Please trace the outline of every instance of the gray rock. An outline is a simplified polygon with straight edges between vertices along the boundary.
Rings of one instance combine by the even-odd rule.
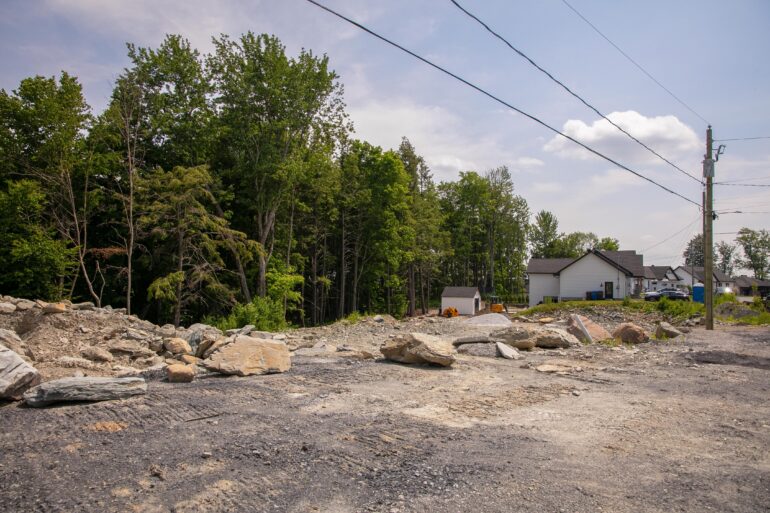
[[[387,341],[381,346],[380,351],[387,359],[404,363],[430,363],[447,367],[452,365],[456,359],[454,355],[454,347],[450,342],[435,336],[419,333],[410,333],[397,336]]]
[[[32,352],[28,347],[25,342],[21,340],[19,336],[13,331],[4,329],[0,329],[0,343],[12,351],[20,355],[34,360],[34,356]]]
[[[107,347],[108,351],[114,354],[126,354],[133,358],[154,356],[155,352],[143,345],[135,341],[119,340],[110,342]]]
[[[95,309],[95,307],[94,303],[90,302],[80,302],[82,303],[77,303],[72,305],[71,307],[73,310],[86,311],[90,311]]]
[[[41,377],[37,370],[26,362],[17,353],[0,344],[0,399],[18,400],[27,389],[40,383]]]
[[[53,403],[62,402],[85,401],[100,401],[122,399],[147,393],[147,385],[144,379],[135,377],[121,378],[97,377],[84,377],[76,378],[72,377],[46,382],[27,391],[23,396],[24,400],[29,406],[36,407],[46,406]]]
[[[487,343],[491,342],[489,336],[485,335],[470,335],[472,336],[467,336],[456,338],[452,343],[455,347],[460,346],[466,344]]]
[[[520,352],[516,349],[506,344],[500,342],[496,342],[495,345],[498,355],[503,358],[513,360],[518,360],[523,358]]]
[[[473,356],[487,357],[491,357],[493,358],[497,356],[497,350],[494,343],[487,342],[485,343],[465,343],[457,348],[457,352],[461,354],[465,354]]]
[[[530,349],[537,347],[550,349],[559,348],[566,348],[580,345],[580,341],[574,336],[561,329],[553,327],[527,326],[512,325],[514,326],[493,332],[489,337],[494,341],[503,342],[517,349]]]
[[[385,320],[382,315],[375,315],[372,319],[374,322],[381,323]]]
[[[655,337],[659,339],[675,338],[679,336],[683,335],[683,332],[673,326],[669,323],[665,322],[661,322],[657,327],[655,333]]]

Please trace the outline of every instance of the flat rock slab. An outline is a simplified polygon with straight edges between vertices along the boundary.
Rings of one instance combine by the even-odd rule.
[[[120,378],[98,377],[81,377],[77,378],[67,378],[46,382],[35,387],[24,393],[23,398],[27,405],[34,407],[41,407],[60,402],[100,401],[122,399],[138,395],[144,395],[147,391],[147,384],[143,378],[134,377]]]
[[[40,383],[41,378],[37,370],[22,359],[18,354],[2,345],[0,345],[0,399],[18,400],[27,389]]]
[[[474,356],[489,357],[497,357],[497,350],[494,343],[487,342],[485,343],[468,343],[464,344],[457,349],[457,352],[461,354],[466,354]]]
[[[507,359],[514,360],[518,360],[524,358],[521,354],[517,349],[510,346],[504,343],[500,342],[495,343],[497,354],[501,357]]]

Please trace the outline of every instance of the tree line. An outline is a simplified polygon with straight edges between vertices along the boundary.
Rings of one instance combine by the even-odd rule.
[[[360,312],[385,312],[398,316],[426,312],[445,285],[472,285],[510,300],[525,294],[524,272],[529,251],[535,256],[576,256],[591,246],[617,250],[617,241],[587,233],[558,234],[556,217],[541,211],[532,226],[527,201],[516,193],[507,167],[461,173],[458,181],[436,183],[425,161],[405,136],[397,149],[384,149],[354,138],[343,100],[343,88],[327,58],[305,50],[291,57],[276,36],[247,33],[238,38],[215,37],[213,53],[202,55],[180,36],[170,35],[156,49],[128,45],[129,66],[117,77],[107,108],[96,115],[86,101],[77,78],[63,71],[60,76],[25,78],[13,92],[0,91],[0,262],[0,293],[30,298],[85,300],[121,308],[156,322],[188,323],[203,319],[223,322],[234,315],[264,319],[263,327],[278,327],[287,322],[312,326]]]
[[[757,279],[763,280],[767,278],[770,273],[770,234],[766,229],[755,230],[744,227],[739,230],[733,243],[721,241],[714,245],[713,251],[715,268],[719,270],[728,276],[733,276],[737,269],[741,268],[750,270]],[[704,266],[704,243],[702,234],[696,234],[688,243],[683,253],[685,265]]]

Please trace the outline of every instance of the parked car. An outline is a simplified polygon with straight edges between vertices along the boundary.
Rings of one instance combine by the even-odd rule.
[[[690,299],[690,297],[688,293],[680,289],[674,288],[666,288],[656,291],[644,293],[644,299],[647,301],[656,301],[663,297],[666,297],[671,300],[681,300],[686,301]]]

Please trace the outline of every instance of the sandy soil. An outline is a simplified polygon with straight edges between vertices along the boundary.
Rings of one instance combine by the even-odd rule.
[[[770,329],[719,327],[716,331],[693,330],[684,342],[656,342],[629,349],[594,346],[558,351],[537,351],[518,361],[460,355],[455,367],[447,369],[332,357],[293,357],[293,368],[286,374],[245,378],[212,377],[181,385],[152,380],[148,396],[126,401],[32,409],[12,404],[0,409],[0,511],[187,512],[252,511],[406,512],[410,511],[489,512],[770,511]],[[545,374],[534,369],[542,363],[562,364],[562,374]]]

